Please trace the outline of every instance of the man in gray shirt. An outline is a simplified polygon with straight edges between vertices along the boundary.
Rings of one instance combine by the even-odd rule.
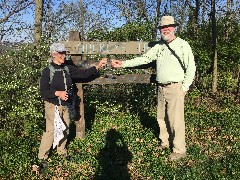
[[[173,137],[173,147],[172,152],[169,157],[170,161],[178,160],[186,156],[185,128],[184,113],[184,98],[192,83],[195,75],[196,68],[193,55],[192,50],[188,42],[180,38],[175,36],[175,29],[178,24],[174,22],[174,18],[171,16],[163,16],[160,23],[160,27],[159,27],[163,41],[153,47],[146,53],[139,57],[124,61],[116,60],[111,60],[111,67],[118,68],[132,67],[150,63],[156,59],[157,67],[157,75],[156,79],[158,83],[158,96],[157,119],[160,129],[159,137],[161,141],[161,149],[168,148],[170,144],[169,141],[170,137]]]

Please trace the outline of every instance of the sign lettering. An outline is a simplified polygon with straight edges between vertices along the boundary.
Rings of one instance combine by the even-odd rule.
[[[129,42],[90,42],[70,41],[64,41],[60,43],[62,43],[64,44],[68,51],[70,51],[70,54],[142,54],[147,52],[150,48],[148,45],[148,42],[131,41]]]

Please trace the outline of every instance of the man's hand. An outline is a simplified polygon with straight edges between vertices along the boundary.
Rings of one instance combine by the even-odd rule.
[[[113,61],[112,59],[110,63],[113,68],[121,68],[122,66],[122,61],[113,59]]]
[[[66,91],[56,91],[55,94],[56,96],[61,97],[59,98],[65,101],[69,100],[68,99],[68,95]]]
[[[102,58],[96,66],[95,64],[95,66],[97,70],[105,66],[107,63],[108,58]]]

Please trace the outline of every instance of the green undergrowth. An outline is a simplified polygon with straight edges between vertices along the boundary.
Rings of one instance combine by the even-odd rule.
[[[1,146],[1,172],[0,177],[3,179],[182,179],[239,179],[240,173],[239,130],[240,108],[239,104],[231,104],[219,107],[216,103],[208,106],[209,99],[197,98],[191,98],[191,93],[186,104],[185,116],[186,118],[186,136],[188,156],[183,160],[176,162],[169,162],[167,158],[171,151],[167,149],[163,151],[159,150],[158,127],[156,120],[156,108],[154,102],[150,107],[145,104],[139,97],[137,102],[133,100],[116,102],[113,96],[110,102],[103,100],[104,93],[100,94],[102,98],[98,98],[88,91],[85,96],[85,101],[86,137],[82,140],[74,138],[74,124],[72,123],[70,134],[71,138],[68,147],[70,156],[70,160],[63,160],[53,150],[49,162],[49,167],[41,174],[31,171],[31,165],[38,163],[37,156],[43,125],[37,121],[24,126],[28,127],[31,126],[35,131],[19,132],[18,130],[8,131],[1,130],[0,136]],[[145,95],[143,90],[138,96]],[[43,121],[41,117],[38,121]],[[148,87],[154,91],[154,88]],[[105,90],[105,95],[108,95]]]
[[[123,84],[101,85],[84,85],[84,95],[86,130],[86,137],[82,140],[75,138],[76,130],[73,119],[71,124],[68,148],[70,156],[70,160],[65,160],[58,156],[55,149],[51,153],[47,169],[40,174],[32,170],[32,165],[39,163],[37,156],[42,134],[45,128],[43,102],[39,93],[39,81],[41,69],[45,66],[46,62],[40,62],[39,59],[47,59],[44,53],[26,48],[21,51],[12,52],[13,54],[0,57],[0,91],[0,178],[5,180],[14,179],[91,179],[151,179],[171,179],[223,179],[236,180],[240,179],[240,166],[239,162],[240,156],[240,131],[240,105],[236,95],[237,84],[235,79],[230,79],[229,88],[223,83],[227,81],[225,76],[220,76],[219,87],[225,87],[215,95],[210,95],[206,83],[203,87],[201,82],[196,82],[196,86],[188,94],[186,98],[185,116],[186,124],[186,137],[188,157],[178,162],[168,162],[168,155],[172,152],[168,149],[164,151],[159,149],[159,130],[156,118],[156,84]],[[48,51],[48,47],[42,46],[43,50]]]

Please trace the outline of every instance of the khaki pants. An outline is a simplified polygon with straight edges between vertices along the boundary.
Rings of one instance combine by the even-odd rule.
[[[172,145],[173,149],[173,152],[178,153],[186,153],[185,131],[184,112],[184,95],[181,89],[182,83],[180,82],[178,83],[171,84],[169,85],[164,87],[158,86],[158,99],[157,116],[157,120],[160,128],[160,132],[159,137],[162,142],[161,146],[171,147]]]
[[[45,101],[45,112],[46,126],[46,130],[43,134],[41,141],[41,145],[40,143],[38,158],[41,159],[47,159],[49,151],[53,144],[54,138],[54,125],[55,109],[55,105]],[[66,126],[66,130],[64,132],[64,137],[59,143],[57,146],[57,152],[60,154],[66,154],[67,152],[67,150],[65,148],[67,141],[67,137],[69,133],[69,127],[70,121],[68,108],[65,106],[58,106],[58,111],[59,109],[60,116],[63,120]]]

